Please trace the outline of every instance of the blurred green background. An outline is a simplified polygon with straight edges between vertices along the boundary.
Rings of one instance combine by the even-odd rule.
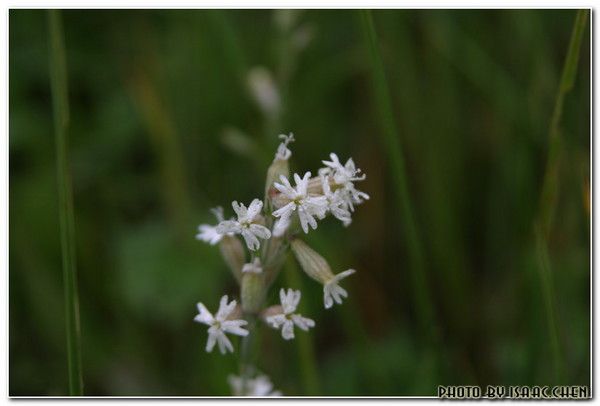
[[[589,26],[585,29],[575,87],[564,100],[558,202],[548,244],[554,284],[557,327],[562,365],[558,381],[553,373],[551,348],[533,235],[548,148],[548,128],[577,10],[376,10],[373,14],[400,140],[406,160],[408,183],[423,253],[435,338],[419,327],[404,229],[370,78],[369,52],[357,10],[274,11],[270,10],[62,10],[71,111],[70,166],[73,179],[81,316],[83,375],[86,395],[228,395],[227,374],[238,372],[237,354],[205,353],[206,328],[192,322],[198,300],[214,310],[222,293],[238,296],[237,287],[216,249],[194,239],[197,224],[214,221],[207,209],[236,200],[246,202],[262,196],[266,171],[282,133],[295,132],[291,170],[315,172],[330,152],[355,160],[368,176],[359,188],[370,194],[371,200],[359,207],[349,228],[327,219],[306,240],[331,262],[334,273],[353,267],[359,271],[344,283],[351,297],[341,306],[323,310],[321,286],[302,275],[291,257],[275,285],[303,289],[302,313],[314,319],[318,327],[286,343],[276,331],[262,329],[257,367],[272,377],[276,387],[288,395],[435,395],[437,385],[503,385],[566,384],[590,385],[590,79]],[[49,75],[48,21],[45,10],[9,10],[10,203],[10,282],[10,395],[64,395],[68,393],[65,328],[56,182],[56,161]],[[270,71],[278,84],[283,106],[280,116],[264,114],[247,87],[247,71],[259,65]]]

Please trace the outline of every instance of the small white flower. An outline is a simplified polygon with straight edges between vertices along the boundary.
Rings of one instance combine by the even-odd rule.
[[[328,205],[328,209],[331,214],[338,219],[343,222],[344,226],[348,226],[351,222],[351,216],[350,212],[347,208],[347,203],[343,196],[341,191],[339,189],[332,193],[329,181],[329,176],[321,176],[321,180],[323,192],[323,195],[326,197]]]
[[[210,326],[208,330],[208,338],[206,348],[206,352],[211,352],[217,342],[222,355],[228,351],[233,352],[233,348],[232,344],[225,333],[236,334],[234,335],[245,336],[250,333],[242,327],[248,323],[244,320],[227,320],[228,316],[232,313],[236,306],[235,300],[228,304],[228,297],[226,295],[221,298],[219,308],[217,313],[214,317],[206,308],[202,303],[197,303],[197,307],[199,314],[195,316],[194,321]]]
[[[315,326],[315,322],[311,319],[303,317],[299,314],[294,313],[297,307],[301,297],[301,292],[290,289],[286,293],[284,289],[280,289],[280,299],[283,313],[273,315],[266,318],[267,323],[271,324],[274,328],[278,329],[282,326],[282,335],[284,339],[289,340],[294,338],[294,324],[299,328],[306,331]]]
[[[198,234],[196,235],[196,239],[209,243],[210,245],[214,245],[220,242],[224,235],[218,232],[217,231],[217,225],[213,226],[206,224],[202,224],[198,226]],[[223,209],[221,206],[211,209],[211,211],[216,217],[218,222],[222,222],[224,220]]]
[[[342,189],[344,193],[342,195],[351,211],[354,211],[354,204],[359,204],[369,199],[369,195],[356,189],[353,182],[365,180],[367,175],[361,173],[360,169],[356,167],[352,158],[348,159],[345,165],[342,165],[338,157],[334,152],[330,154],[331,161],[322,161],[326,166],[326,168],[322,168],[320,172],[323,175],[331,174],[335,183],[344,187]]]
[[[267,397],[282,396],[282,392],[273,390],[273,385],[269,378],[265,375],[259,375],[252,379],[246,379],[245,386],[242,377],[231,375],[229,375],[228,380],[234,396],[246,396]]]
[[[297,173],[293,176],[297,187],[293,188],[286,177],[282,175],[280,176],[281,183],[274,183],[274,187],[280,192],[282,196],[289,200],[287,204],[273,212],[273,216],[278,217],[280,222],[284,224],[289,223],[290,218],[294,212],[298,213],[301,226],[304,232],[308,234],[309,226],[313,229],[317,229],[317,222],[314,217],[321,219],[324,218],[327,211],[327,200],[325,196],[309,196],[307,190],[311,173],[307,171],[302,179]],[[275,228],[281,228],[281,224],[276,224]]]
[[[229,220],[223,221],[217,226],[216,231],[222,234],[230,233],[237,234],[241,234],[247,245],[249,250],[254,251],[261,247],[258,238],[267,239],[271,238],[271,232],[264,226],[255,223],[257,217],[261,212],[263,204],[259,199],[254,199],[248,208],[236,201],[232,203],[233,210],[237,213],[238,220]]]
[[[346,290],[339,286],[339,282],[343,279],[356,272],[354,269],[349,269],[334,276],[334,277],[324,284],[323,290],[324,294],[324,305],[326,309],[332,308],[334,301],[338,304],[342,304],[342,297],[347,299],[348,295]]]
[[[287,147],[290,143],[295,141],[293,133],[288,134],[290,135],[280,134],[279,137],[282,141],[278,147],[275,157],[275,160],[288,160],[291,156],[291,150]]]
[[[245,264],[242,268],[242,273],[247,273],[245,272],[259,274],[263,272],[261,261],[259,257],[257,257],[250,263]]]

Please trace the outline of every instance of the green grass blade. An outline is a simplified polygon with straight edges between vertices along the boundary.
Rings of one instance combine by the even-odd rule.
[[[562,73],[549,130],[549,148],[547,162],[541,194],[538,216],[535,225],[535,233],[539,275],[540,277],[550,339],[555,374],[555,378],[559,384],[563,376],[562,369],[562,359],[557,321],[555,312],[556,306],[556,298],[553,285],[553,277],[548,250],[548,237],[550,233],[554,211],[557,203],[559,182],[559,169],[561,153],[560,121],[562,114],[564,99],[567,93],[572,89],[575,79],[581,45],[589,11],[585,10],[579,10],[576,17],[567,54]]]
[[[68,169],[68,130],[69,118],[66,61],[61,20],[58,10],[49,10],[50,60],[50,76],[55,128],[57,168],[57,179],[59,206],[60,236],[62,251],[62,261],[64,285],[69,384],[69,394],[77,396],[83,395],[83,385],[81,361],[81,346],[76,261],[74,223],[74,213],[71,180]]]
[[[423,253],[412,204],[408,189],[403,152],[393,115],[389,89],[380,52],[371,10],[361,10],[362,27],[365,38],[368,44],[372,80],[382,128],[380,132],[383,144],[391,171],[396,199],[401,211],[408,248],[412,285],[416,301],[415,305],[417,314],[422,330],[429,339],[434,339],[437,335],[435,328],[435,319],[431,293],[428,284],[425,269]]]
[[[561,144],[559,124],[562,116],[563,106],[565,96],[571,89],[574,83],[576,70],[579,58],[579,52],[588,15],[589,10],[579,10],[576,17],[570,42],[562,73],[549,130],[549,145],[548,156],[542,189],[539,220],[542,231],[546,236],[549,233],[557,200],[558,188],[558,170],[560,162],[560,152]]]

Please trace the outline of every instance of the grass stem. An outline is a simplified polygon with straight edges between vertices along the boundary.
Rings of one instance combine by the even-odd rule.
[[[380,133],[391,171],[396,200],[404,223],[404,230],[408,247],[412,287],[415,295],[415,308],[421,328],[427,338],[434,342],[437,338],[437,334],[432,297],[427,279],[422,248],[408,186],[403,152],[393,115],[389,89],[379,48],[378,40],[371,11],[367,10],[361,10],[362,26],[363,32],[368,45],[371,68],[371,76],[378,108],[381,127]]]
[[[548,155],[540,199],[538,215],[534,225],[539,275],[540,279],[553,361],[555,379],[557,384],[561,383],[563,377],[562,368],[563,368],[561,350],[556,313],[556,299],[550,257],[548,251],[548,241],[554,213],[557,203],[559,183],[559,170],[561,155],[560,121],[562,114],[564,99],[567,93],[572,89],[575,79],[581,45],[589,11],[580,9],[577,13],[559,85],[549,130],[549,144]]]
[[[69,394],[73,396],[83,396],[83,386],[81,356],[81,344],[79,306],[76,260],[74,213],[71,178],[69,174],[68,141],[69,114],[65,49],[60,15],[58,10],[48,10],[50,45],[50,77],[56,141],[57,179],[59,206],[60,236],[62,252],[62,262],[64,285],[65,313],[66,324],[69,386]]]

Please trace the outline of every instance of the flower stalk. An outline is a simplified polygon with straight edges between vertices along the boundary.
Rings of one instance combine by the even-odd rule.
[[[315,176],[310,172],[289,176],[289,159],[292,154],[288,146],[294,139],[292,134],[280,136],[281,141],[272,164],[267,172],[264,201],[255,199],[247,206],[234,200],[232,207],[235,217],[226,220],[222,208],[212,210],[218,221],[217,225],[200,224],[196,238],[212,245],[218,244],[224,260],[233,273],[239,285],[240,306],[223,295],[217,313],[213,316],[202,303],[198,303],[198,314],[194,320],[209,326],[206,351],[210,353],[217,344],[222,354],[235,351],[228,335],[241,335],[239,377],[229,377],[233,392],[248,395],[273,394],[271,381],[261,375],[254,377],[256,371],[251,354],[258,328],[262,325],[278,330],[285,341],[316,328],[316,321],[297,312],[302,295],[301,291],[283,287],[279,288],[279,303],[268,306],[265,300],[284,264],[290,250],[294,252],[300,266],[309,277],[323,286],[323,304],[326,309],[342,303],[349,293],[340,286],[340,281],[355,272],[352,268],[335,275],[324,257],[304,243],[299,236],[312,232],[328,217],[338,220],[346,227],[350,225],[355,208],[369,199],[368,195],[356,188],[356,183],[367,178],[350,158],[343,164],[335,153],[330,154],[330,160],[325,160]],[[294,180],[294,185],[289,181],[290,176]]]

